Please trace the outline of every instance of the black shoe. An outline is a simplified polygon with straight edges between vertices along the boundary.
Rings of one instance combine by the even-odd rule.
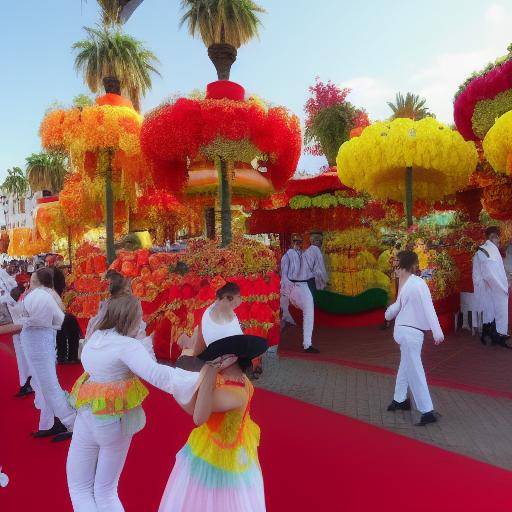
[[[34,391],[30,384],[29,385],[28,383],[21,387],[20,388],[19,392],[14,396],[16,397],[25,397],[29,395],[34,393]]]
[[[307,353],[317,354],[321,351],[313,346],[310,346],[306,349],[304,349],[304,352]]]
[[[407,411],[411,409],[410,401],[411,400],[407,399],[402,402],[398,402],[393,399],[393,400],[387,408],[387,411],[391,411],[402,410]]]
[[[414,425],[416,426],[425,426],[428,424],[434,423],[438,421],[433,411],[432,411],[422,414],[419,422]]]
[[[67,432],[66,427],[62,424],[58,418],[55,418],[54,423],[51,429],[45,430],[40,430],[31,434],[35,438],[41,438],[55,436],[59,434]]]
[[[388,321],[384,321],[384,323],[380,326],[380,330],[385,330],[389,328],[390,326],[390,322]]]
[[[53,437],[52,442],[60,442],[65,441],[72,438],[72,432],[66,430],[65,432],[61,433],[58,434]]]

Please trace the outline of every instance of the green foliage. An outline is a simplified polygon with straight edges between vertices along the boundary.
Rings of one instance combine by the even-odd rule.
[[[94,100],[89,96],[85,94],[79,94],[73,98],[73,105],[74,107],[83,108],[85,107],[94,105]]]
[[[93,93],[97,93],[101,88],[103,78],[109,76],[116,77],[120,82],[122,91],[130,98],[136,109],[140,111],[140,99],[151,87],[151,73],[160,74],[155,66],[159,62],[155,54],[146,48],[142,42],[124,33],[117,27],[107,27],[91,28],[85,27],[88,38],[77,42],[71,48],[77,52],[75,59],[75,69],[83,75],[84,81]]]
[[[65,177],[68,171],[68,166],[66,154],[59,152],[42,152],[32,154],[26,158],[26,177],[33,192],[44,190],[49,190],[53,193],[59,193],[63,186]]]
[[[0,186],[1,190],[6,194],[12,195],[16,198],[22,198],[28,193],[29,189],[29,184],[23,171],[20,167],[15,167],[7,170],[7,176],[4,181]]]
[[[253,38],[258,36],[258,30],[261,22],[257,14],[264,13],[264,9],[251,0],[182,0],[181,5],[184,12],[180,22],[180,26],[187,24],[191,36],[200,36],[207,48],[214,44],[226,43],[238,48],[245,44]]]
[[[435,117],[429,110],[426,104],[426,100],[418,95],[409,92],[404,96],[400,93],[396,93],[395,102],[389,102],[387,103],[393,113],[391,117],[392,119],[401,118],[409,118],[417,121],[427,117]]]
[[[336,191],[334,194],[330,193],[326,193],[315,196],[297,195],[290,199],[289,204],[290,208],[295,209],[301,209],[313,207],[326,209],[341,206],[352,209],[363,209],[368,203],[368,197],[364,195],[352,196],[347,196],[344,191]]]
[[[336,165],[336,158],[340,145],[349,139],[350,130],[352,129],[354,120],[357,114],[355,107],[349,101],[320,110],[313,118],[310,125],[306,127],[304,137],[305,143],[308,145],[318,143],[330,166]]]
[[[498,94],[493,99],[482,100],[476,103],[473,113],[472,120],[472,127],[474,132],[479,138],[483,140],[487,132],[491,128],[498,117],[511,110],[512,110],[512,89],[507,90]]]

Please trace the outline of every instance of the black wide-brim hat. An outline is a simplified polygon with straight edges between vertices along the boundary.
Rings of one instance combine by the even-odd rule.
[[[200,354],[196,357],[204,361],[211,361],[225,355],[231,354],[236,356],[240,359],[246,359],[251,360],[265,353],[268,348],[267,340],[261,337],[252,335],[235,335],[217,340],[213,342]]]

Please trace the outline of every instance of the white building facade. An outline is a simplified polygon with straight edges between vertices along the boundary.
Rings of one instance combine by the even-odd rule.
[[[3,215],[3,223],[2,228],[8,230],[21,227],[30,228],[34,228],[34,215],[37,204],[37,199],[43,196],[42,192],[37,192],[18,199],[14,195],[0,196],[0,205]]]

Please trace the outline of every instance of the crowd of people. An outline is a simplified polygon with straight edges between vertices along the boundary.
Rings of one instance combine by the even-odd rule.
[[[178,453],[160,504],[160,512],[198,511],[260,512],[265,510],[263,478],[258,460],[259,427],[251,420],[249,410],[254,389],[247,375],[253,360],[265,353],[267,346],[265,339],[245,335],[235,312],[242,300],[238,284],[227,283],[217,291],[216,300],[205,311],[192,336],[182,335],[178,341],[183,351],[174,368],[156,361],[151,336],[147,336],[140,301],[132,295],[130,280],[110,269],[105,276],[109,283],[109,297],[101,303],[97,314],[90,319],[83,337],[75,317],[66,313],[61,297],[65,287],[65,276],[56,258],[46,258],[45,265],[36,269],[10,263],[0,270],[0,302],[7,307],[13,321],[0,326],[0,332],[12,333],[18,366],[20,388],[16,396],[35,395],[34,405],[39,411],[39,429],[32,435],[37,438],[52,437],[54,441],[71,440],[67,461],[67,480],[73,508],[76,512],[124,511],[117,492],[117,485],[125,463],[133,436],[146,425],[143,403],[148,394],[145,381],[171,395],[196,424],[185,445]],[[418,255],[409,249],[395,253],[393,264],[397,287],[395,300],[385,311],[386,322],[394,321],[393,339],[400,347],[400,359],[393,398],[386,411],[410,410],[409,390],[421,415],[418,425],[423,426],[439,421],[430,394],[421,357],[425,333],[431,331],[436,346],[445,340],[427,284],[420,275]],[[312,354],[320,353],[312,344],[314,321],[314,292],[327,286],[329,280],[322,253],[322,233],[312,232],[308,249],[303,250],[303,237],[293,234],[291,247],[283,256],[281,262],[281,308],[284,321],[294,323],[288,308],[291,304],[303,312],[303,350]],[[473,259],[474,289],[483,320],[482,343],[491,343],[508,348],[508,278],[506,264],[499,250],[499,229],[491,226],[486,231],[486,242],[479,247]],[[69,396],[61,389],[56,370],[57,363],[82,363],[84,372],[76,381]],[[0,485],[6,485],[8,480],[0,469]]]
[[[237,284],[228,283],[218,290],[216,301],[209,307],[189,344],[194,369],[183,369],[179,360],[176,368],[156,362],[151,336],[147,336],[140,301],[132,295],[130,281],[115,271],[108,271],[105,277],[109,282],[109,298],[102,302],[96,316],[91,318],[81,344],[80,357],[84,372],[76,381],[68,398],[60,385],[56,370],[58,333],[63,327],[66,315],[56,284],[57,269],[47,266],[32,272],[28,286],[17,298],[7,301],[13,322],[0,327],[0,332],[13,334],[20,371],[24,370],[25,386],[31,386],[30,393],[25,389],[23,396],[35,393],[34,403],[39,412],[39,429],[32,435],[37,438],[52,437],[55,442],[71,438],[66,467],[70,498],[75,512],[124,511],[117,488],[133,436],[145,427],[146,419],[142,405],[148,393],[143,380],[171,395],[192,418],[197,426],[191,433],[185,446],[179,451],[159,508],[163,512],[195,511],[260,512],[265,510],[263,480],[258,460],[259,428],[251,419],[249,409],[254,389],[246,374],[254,359],[262,355],[267,349],[266,339],[244,335],[234,311],[241,301],[240,290]],[[6,282],[11,299],[17,286],[14,279]],[[2,473],[0,485],[8,478]],[[5,273],[12,279],[12,268]]]

